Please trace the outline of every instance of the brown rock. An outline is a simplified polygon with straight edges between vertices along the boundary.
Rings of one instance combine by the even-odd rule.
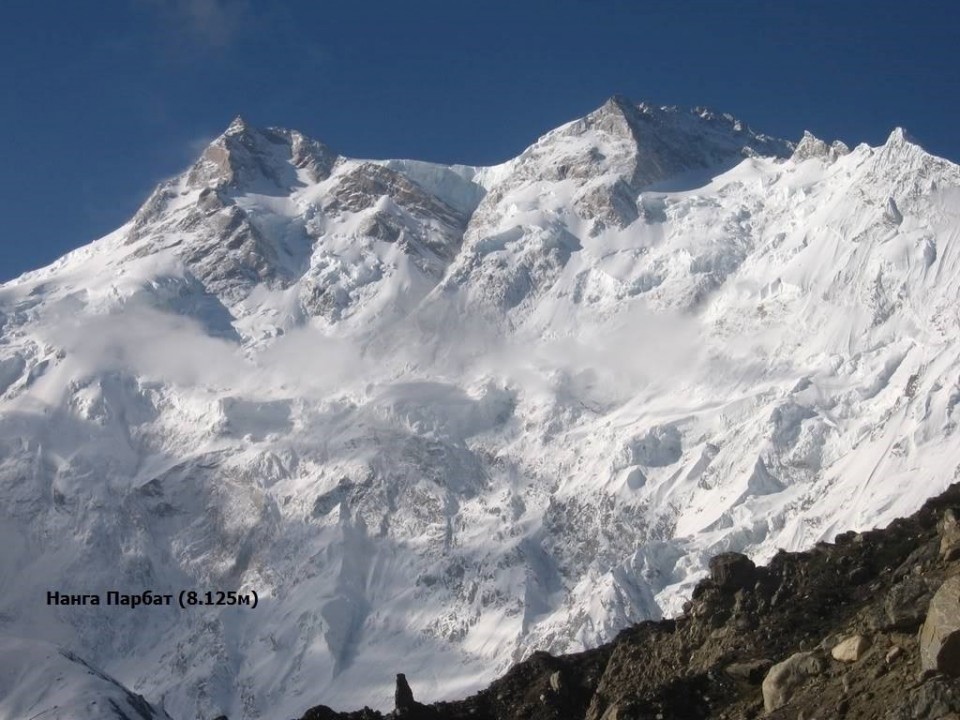
[[[960,558],[960,510],[952,508],[948,508],[944,513],[943,517],[940,523],[940,534],[941,538],[940,547],[940,555],[943,560],[948,562]]]
[[[831,655],[836,661],[849,663],[858,661],[870,646],[871,642],[868,638],[862,635],[854,635],[844,639],[835,646],[831,651]]]
[[[921,667],[922,671],[935,670],[953,677],[960,677],[960,576],[955,576],[946,580],[935,593],[929,604],[926,619],[921,629],[919,639]]]
[[[771,667],[762,684],[762,691],[765,710],[771,712],[787,704],[799,688],[810,678],[820,674],[826,669],[826,662],[822,654],[816,651],[797,653],[785,660]]]

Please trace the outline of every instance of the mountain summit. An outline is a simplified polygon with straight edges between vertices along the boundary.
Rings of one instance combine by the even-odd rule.
[[[0,646],[67,678],[67,695],[0,669],[0,688],[20,687],[0,712],[13,718],[100,699],[182,718],[294,716],[310,705],[391,707],[395,672],[418,678],[417,701],[464,695],[538,649],[560,654],[599,645],[633,622],[677,614],[714,554],[737,550],[759,561],[910,513],[949,484],[960,468],[960,369],[959,167],[927,153],[898,129],[880,148],[823,141],[808,133],[796,144],[761,135],[727,114],[639,104],[616,97],[588,115],[547,133],[517,157],[492,167],[348,158],[292,130],[258,129],[236,119],[183,174],[160,185],[130,222],[104,238],[0,287],[0,538],[7,549],[0,559]],[[49,591],[79,597],[220,592],[258,599],[257,607],[46,603]]]

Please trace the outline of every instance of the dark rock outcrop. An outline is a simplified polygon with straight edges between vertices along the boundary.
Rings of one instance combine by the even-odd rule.
[[[756,565],[744,554],[730,552],[713,557],[709,562],[710,578],[719,589],[730,591],[735,591],[748,588],[754,584],[756,577]]]
[[[408,714],[416,710],[418,704],[415,700],[411,689],[403,672],[396,675],[395,704],[395,708],[397,715],[403,715]]]

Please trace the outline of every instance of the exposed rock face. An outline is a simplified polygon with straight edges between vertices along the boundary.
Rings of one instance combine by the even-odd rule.
[[[391,298],[398,311],[407,312],[436,284],[460,248],[468,217],[401,173],[381,163],[349,160],[292,130],[254,128],[238,118],[205,152],[185,176],[161,184],[136,215],[125,239],[136,257],[150,256],[172,247],[205,291],[230,303],[240,302],[258,285],[281,290],[298,283],[300,306],[306,316],[320,316],[333,323],[344,319],[360,300],[370,302],[373,289],[396,272],[421,276],[410,280],[411,299]],[[281,212],[265,212],[257,198],[265,198],[266,206]],[[170,239],[160,246],[154,240],[160,234]],[[310,189],[323,182],[323,193]]]
[[[849,153],[849,148],[841,141],[837,140],[829,145],[824,141],[816,137],[807,130],[790,158],[798,162],[814,158],[829,161],[833,161],[840,157]]]
[[[338,157],[331,149],[294,131],[278,129],[256,129],[239,117],[204,152],[200,159],[189,172],[188,179],[190,184],[201,187],[214,186],[226,190],[288,191],[298,183],[295,170],[300,169],[306,171],[308,180],[316,182],[328,177]]]
[[[954,677],[960,677],[960,576],[955,576],[950,578],[938,589],[930,603],[925,621],[920,633],[920,651],[921,669],[926,670],[935,670]]]
[[[621,633],[613,643],[585,653],[559,657],[539,653],[517,665],[487,689],[463,701],[422,706],[418,711],[441,720],[654,720],[748,719],[763,716],[776,720],[823,718],[902,720],[956,717],[960,710],[960,681],[929,673],[918,677],[918,669],[927,667],[932,642],[940,644],[939,664],[928,667],[947,674],[958,656],[950,639],[960,601],[960,568],[941,559],[938,522],[945,509],[960,500],[960,485],[955,485],[910,519],[895,521],[888,529],[839,536],[835,544],[821,543],[810,553],[778,554],[770,565],[756,568],[742,556],[726,554],[712,562],[713,576],[699,585],[687,615],[671,620],[643,623]],[[942,586],[932,601],[922,637],[887,621],[888,597],[914,598],[917,582]],[[376,719],[381,715],[306,715],[303,720]],[[883,627],[868,638],[862,628]],[[849,568],[863,568],[852,580]]]

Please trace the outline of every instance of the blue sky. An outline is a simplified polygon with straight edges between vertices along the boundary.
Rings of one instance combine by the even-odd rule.
[[[671,0],[407,0],[403,1],[101,0],[95,3],[7,0],[0,29],[0,217],[0,281],[39,266],[115,228],[129,218],[157,182],[183,169],[239,113],[255,124],[294,127],[348,155],[363,157],[412,157],[445,162],[494,163],[515,155],[544,131],[593,109],[614,93],[662,104],[704,105],[736,115],[758,130],[797,140],[805,128],[829,140],[881,143],[894,126],[903,125],[932,152],[960,161],[960,6],[954,1],[715,2]]]

